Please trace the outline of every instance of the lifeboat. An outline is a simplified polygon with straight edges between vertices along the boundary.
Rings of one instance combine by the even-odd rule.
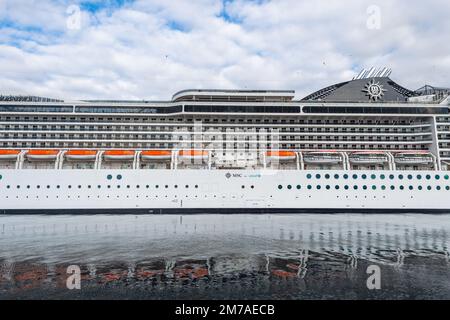
[[[95,150],[70,150],[65,153],[65,157],[69,160],[86,160],[86,161],[90,160],[94,160],[96,159],[97,151]]]
[[[141,158],[144,160],[170,160],[172,157],[172,152],[169,150],[146,150],[141,152]]]
[[[29,150],[26,154],[26,157],[30,160],[56,160],[59,150],[51,150],[35,149],[31,149],[33,150]]]
[[[266,156],[269,160],[273,159],[283,161],[295,160],[296,158],[296,153],[292,151],[268,151],[266,152]]]
[[[342,162],[342,158],[341,154],[335,151],[316,151],[314,152],[309,152],[304,154],[304,162],[306,163],[327,164],[338,164]]]
[[[20,150],[8,149],[0,149],[0,160],[16,160],[18,156],[21,151]]]
[[[107,160],[133,160],[135,155],[135,151],[129,150],[109,150],[104,152],[104,158]]]
[[[394,158],[396,163],[405,164],[429,164],[434,162],[434,160],[430,153],[428,152],[413,151],[411,152],[400,152],[395,154]]]
[[[208,159],[209,153],[208,151],[200,150],[180,150],[178,155],[180,159],[189,159],[187,160],[198,159],[204,160]]]
[[[349,160],[351,163],[362,164],[380,164],[389,162],[389,160],[387,154],[383,152],[379,151],[362,151],[358,152],[354,152],[349,155]]]

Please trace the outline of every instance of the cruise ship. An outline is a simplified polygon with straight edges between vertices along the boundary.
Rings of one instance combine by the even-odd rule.
[[[391,70],[386,68],[372,69],[362,71],[351,80],[329,86],[300,99],[295,99],[295,92],[287,90],[186,90],[176,93],[170,101],[121,101],[89,100],[71,101],[29,96],[0,96],[0,214],[29,213],[245,213],[358,212],[450,212],[450,89],[427,85],[413,92],[391,80]]]

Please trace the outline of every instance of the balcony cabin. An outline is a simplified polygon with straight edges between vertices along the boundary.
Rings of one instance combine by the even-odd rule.
[[[172,151],[168,150],[145,150],[140,153],[140,158],[139,169],[171,169],[172,159]]]
[[[254,169],[261,168],[262,164],[259,160],[257,155],[253,153],[249,152],[241,152],[237,151],[233,152],[227,152],[216,152],[212,154],[212,164],[213,168],[218,169]]]
[[[37,149],[33,149],[26,152],[22,166],[23,169],[55,169],[58,156],[60,152],[59,150],[49,150]]]
[[[304,166],[305,170],[340,170],[345,169],[345,163],[343,154],[339,152],[335,151],[315,151],[313,152],[307,152],[303,154]]]
[[[103,153],[101,167],[103,169],[134,169],[135,157],[136,153],[132,150],[108,150]]]
[[[17,164],[18,158],[21,151],[20,150],[4,149],[0,149],[0,169],[15,169]]]
[[[389,156],[385,152],[377,151],[360,151],[358,152],[353,152],[349,154],[349,161],[351,170],[390,170],[390,161]]]
[[[435,156],[428,152],[413,151],[411,152],[401,152],[394,154],[394,159],[395,165],[397,170],[436,170],[436,161]]]
[[[271,151],[266,151],[265,156],[266,168],[274,170],[294,170],[299,168],[298,156],[297,156],[296,152],[290,151],[282,151],[275,150]]]
[[[176,159],[176,169],[208,169],[210,162],[209,152],[204,150],[187,149],[189,150],[182,150],[178,151]]]
[[[68,150],[64,155],[64,159],[62,163],[62,169],[94,169],[95,167],[98,151],[94,150]]]

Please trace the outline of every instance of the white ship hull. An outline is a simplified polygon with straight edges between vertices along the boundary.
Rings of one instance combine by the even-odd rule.
[[[275,171],[259,170],[0,170],[0,213],[74,213],[117,212],[144,213],[237,212],[311,212],[319,211],[330,212],[390,212],[404,211],[409,212],[450,212],[450,181],[446,172],[440,171],[365,171],[313,170],[309,171],[285,170]]]

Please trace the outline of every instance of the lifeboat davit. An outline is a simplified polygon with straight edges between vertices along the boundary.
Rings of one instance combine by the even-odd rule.
[[[168,150],[147,150],[141,152],[141,156],[143,160],[170,160],[172,157],[172,152]]]
[[[20,150],[8,149],[0,149],[0,160],[16,160],[20,152]]]
[[[29,150],[26,154],[26,157],[30,160],[56,160],[57,156],[58,156],[59,150],[51,150],[35,149],[31,149],[33,150]]]
[[[267,151],[266,154],[266,156],[269,160],[272,159],[283,161],[295,160],[296,158],[296,153],[292,151]]]
[[[209,155],[209,152],[204,150],[180,150],[178,155],[180,159],[189,159],[187,160],[195,159],[199,159],[204,160],[208,159]]]
[[[88,161],[91,160],[95,160],[97,155],[97,151],[95,150],[70,150],[65,153],[65,157],[69,160],[84,160]]]
[[[133,160],[135,155],[135,151],[129,150],[109,150],[104,152],[104,158],[107,160]]]

